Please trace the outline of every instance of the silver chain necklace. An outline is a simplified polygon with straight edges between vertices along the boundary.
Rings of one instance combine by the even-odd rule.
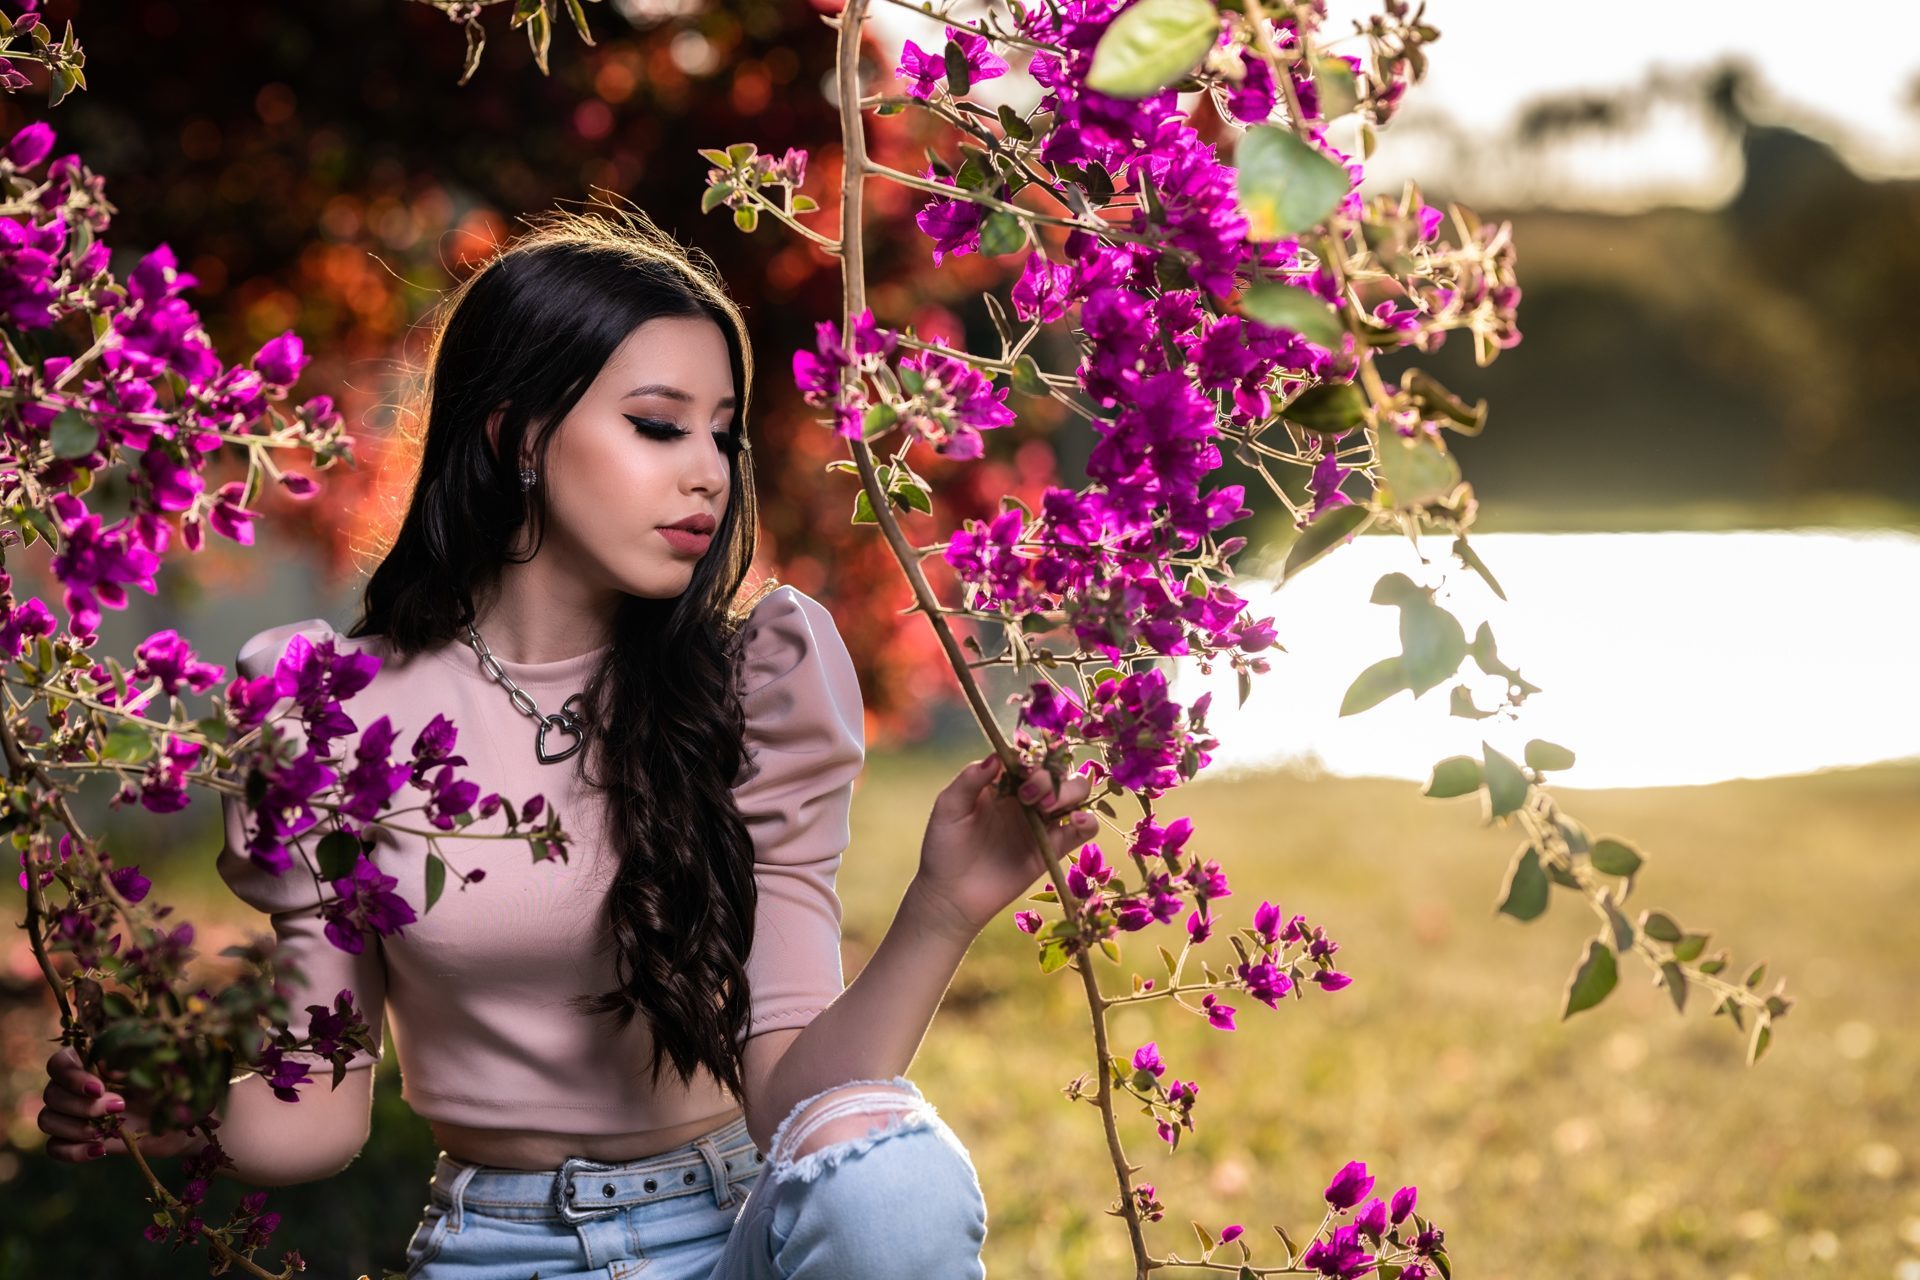
[[[583,694],[575,693],[564,700],[560,711],[543,715],[532,698],[512,681],[472,624],[466,625],[469,644],[479,656],[482,669],[489,677],[507,690],[516,708],[537,722],[536,753],[540,763],[547,764],[563,761],[575,754],[584,742],[586,734]],[[547,733],[552,727],[573,736],[573,741],[557,752],[549,753],[546,744]],[[582,703],[580,710],[573,709],[576,700]]]

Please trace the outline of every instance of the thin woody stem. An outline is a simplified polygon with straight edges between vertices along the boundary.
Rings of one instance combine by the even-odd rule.
[[[75,1021],[64,983],[46,951],[43,926],[46,915],[44,892],[37,869],[29,866],[27,878],[27,929],[30,947],[59,1005],[63,1033],[73,1033]],[[10,775],[16,781],[32,774],[53,796],[52,805],[59,822],[84,846],[87,840],[65,801],[43,768],[23,750],[13,731],[13,709],[10,704],[0,712],[0,751],[4,752]],[[137,1139],[125,1129],[122,1118],[112,1117],[112,1124],[147,1184],[152,1202],[162,1204],[175,1219],[184,1223],[188,1211],[163,1184],[137,1148]],[[262,1280],[290,1280],[292,1269],[277,1273],[265,1270],[234,1250],[219,1237],[208,1234],[202,1236],[222,1261]]]
[[[850,0],[838,19],[836,78],[844,157],[842,207],[843,332],[851,333],[855,318],[866,309],[863,228],[863,182],[869,172],[895,173],[867,159],[857,74],[868,0]],[[847,442],[881,530],[928,620],[980,725],[1010,775],[1019,762],[998,725],[921,568],[920,557],[899,526],[879,480],[872,453],[862,439]],[[1081,975],[1094,1032],[1098,1104],[1136,1264],[1136,1280],[1146,1280],[1151,1262],[1131,1184],[1132,1167],[1122,1148],[1114,1115],[1107,1029],[1097,975],[1084,958],[1074,966]],[[1056,884],[1066,882],[1061,864],[1053,853],[1042,818],[1031,806],[1022,806],[1028,827]],[[1069,912],[1077,925],[1083,923],[1078,905]],[[843,379],[839,392],[844,397],[847,385]],[[917,187],[921,181],[901,174]]]

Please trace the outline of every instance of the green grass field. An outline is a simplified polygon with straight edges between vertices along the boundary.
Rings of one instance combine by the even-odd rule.
[[[1170,1209],[1149,1235],[1155,1254],[1196,1250],[1188,1222],[1245,1224],[1259,1263],[1278,1265],[1270,1222],[1303,1236],[1319,1221],[1318,1192],[1345,1159],[1364,1158],[1384,1192],[1415,1182],[1423,1209],[1446,1229],[1457,1276],[1479,1279],[1884,1276],[1920,1252],[1920,1120],[1911,1096],[1920,1056],[1911,917],[1919,888],[1920,766],[1890,766],[1807,777],[1684,788],[1555,793],[1593,830],[1630,836],[1651,858],[1629,907],[1658,906],[1734,949],[1736,968],[1765,957],[1798,1000],[1762,1063],[1746,1068],[1743,1036],[1696,1001],[1681,1018],[1636,961],[1606,1004],[1562,1023],[1562,982],[1596,922],[1565,897],[1527,927],[1492,913],[1514,835],[1482,826],[1476,800],[1429,801],[1412,782],[1270,776],[1197,784],[1169,798],[1198,825],[1193,848],[1222,862],[1236,887],[1215,918],[1239,928],[1264,896],[1327,927],[1354,986],[1270,1009],[1241,997],[1236,1033],[1157,1002],[1114,1019],[1116,1053],[1155,1038],[1173,1075],[1202,1080],[1195,1132],[1170,1156],[1143,1115],[1121,1114],[1123,1141]],[[989,1275],[1102,1280],[1131,1274],[1096,1112],[1059,1091],[1093,1063],[1084,1001],[1073,973],[1039,974],[1027,939],[1003,919],[976,942],[910,1073],[971,1148],[990,1202]],[[129,1168],[56,1166],[27,1154],[0,1211],[0,1274],[204,1276],[195,1250],[172,1257],[140,1240],[141,1194]],[[401,1101],[389,1058],[371,1146],[345,1176],[271,1194],[285,1220],[278,1246],[303,1248],[313,1274],[333,1280],[393,1264],[420,1210],[434,1151],[429,1130]],[[877,943],[913,869],[928,803],[960,761],[950,757],[874,755],[855,801],[855,840],[842,877],[849,979]],[[1160,975],[1149,932],[1129,936],[1124,967],[1097,961],[1105,989],[1124,993],[1129,969]],[[190,920],[211,919],[222,899],[163,882]],[[1217,960],[1232,953],[1219,936],[1200,952]]]
[[[1191,847],[1222,861],[1236,887],[1216,918],[1238,928],[1264,897],[1327,928],[1355,985],[1270,1009],[1241,997],[1235,1033],[1159,1002],[1118,1012],[1115,1053],[1156,1038],[1173,1075],[1202,1080],[1195,1132],[1170,1156],[1137,1110],[1121,1117],[1127,1151],[1170,1208],[1151,1246],[1195,1256],[1189,1217],[1210,1229],[1243,1222],[1263,1264],[1278,1265],[1272,1222],[1302,1238],[1319,1222],[1318,1192],[1345,1159],[1364,1158],[1384,1190],[1415,1182],[1422,1209],[1446,1228],[1457,1275],[1499,1280],[1548,1275],[1590,1278],[1883,1276],[1920,1248],[1920,1122],[1911,1094],[1920,1057],[1911,914],[1920,885],[1920,768],[1885,767],[1782,780],[1555,794],[1596,832],[1631,836],[1651,860],[1628,906],[1658,906],[1733,949],[1736,966],[1765,957],[1798,999],[1759,1065],[1744,1066],[1744,1037],[1697,998],[1681,1018],[1636,960],[1603,1006],[1562,1022],[1560,991],[1596,919],[1559,893],[1545,917],[1525,926],[1492,912],[1515,835],[1481,825],[1477,800],[1430,801],[1409,782],[1268,777],[1197,785],[1175,794],[1199,830]],[[1129,1273],[1122,1223],[1102,1215],[1114,1190],[1094,1108],[1065,1100],[1058,1089],[1093,1063],[1084,996],[1070,972],[1041,977],[1025,937],[1003,923],[977,941],[912,1072],[973,1151],[990,1201],[989,1273],[1008,1276],[1111,1277]],[[858,801],[855,855],[847,883],[849,966],[875,941],[916,851],[925,801],[949,774],[944,762],[875,760]],[[1124,993],[1129,969],[1161,974],[1148,933],[1135,935],[1122,967],[1098,960],[1104,990]],[[1232,955],[1218,935],[1201,954]]]

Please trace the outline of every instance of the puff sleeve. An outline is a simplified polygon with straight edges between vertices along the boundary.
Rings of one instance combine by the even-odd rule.
[[[754,937],[747,964],[751,1011],[744,1039],[770,1030],[803,1027],[844,990],[840,951],[842,912],[834,881],[843,853],[850,843],[850,810],[854,781],[865,760],[863,703],[852,660],[830,613],[819,602],[787,585],[767,594],[742,627],[741,680],[747,760],[733,792],[754,844],[758,900]]]
[[[296,982],[276,973],[289,1005],[288,1025],[297,1036],[307,1035],[310,1019],[306,1005],[330,1006],[341,988],[351,989],[371,1031],[375,1052],[373,1059],[357,1053],[348,1067],[372,1066],[385,1055],[383,1021],[388,975],[380,937],[369,933],[359,955],[340,950],[324,935],[321,904],[337,897],[329,881],[319,880],[308,870],[320,829],[317,825],[293,842],[308,853],[306,860],[298,856],[284,875],[276,875],[255,863],[245,852],[249,816],[241,798],[223,794],[224,843],[217,860],[217,871],[237,897],[268,915],[278,943],[276,958],[299,966],[304,981]],[[235,662],[240,674],[253,678],[271,672],[296,632],[315,642],[337,633],[322,619],[308,619],[259,632],[242,646]],[[325,1060],[303,1050],[285,1055],[314,1069]],[[301,741],[305,735],[296,723],[283,722],[282,727]],[[283,715],[288,699],[281,699],[270,715]]]

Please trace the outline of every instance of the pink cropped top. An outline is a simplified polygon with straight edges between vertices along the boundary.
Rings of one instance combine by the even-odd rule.
[[[607,1019],[568,1006],[568,997],[613,989],[613,951],[598,946],[605,896],[618,860],[606,844],[602,796],[576,776],[584,753],[546,765],[535,757],[535,724],[481,668],[475,651],[460,640],[403,662],[389,657],[383,636],[347,638],[318,618],[261,631],[242,647],[236,665],[249,677],[269,672],[296,632],[383,657],[383,667],[363,690],[341,702],[356,730],[331,745],[350,762],[357,734],[385,713],[403,751],[437,712],[449,716],[457,732],[458,774],[516,804],[542,793],[571,837],[567,858],[535,861],[525,840],[473,838],[507,830],[504,812],[434,837],[451,867],[487,874],[465,888],[453,874],[432,909],[424,913],[426,837],[378,831],[375,861],[419,918],[384,938],[370,932],[358,956],[336,948],[324,935],[320,906],[335,891],[299,858],[279,877],[245,856],[247,812],[237,797],[223,797],[226,829],[217,869],[236,895],[269,915],[280,952],[304,968],[304,983],[288,983],[291,1028],[305,1035],[309,1004],[329,1005],[340,988],[352,988],[384,1058],[388,1034],[399,1060],[403,1099],[422,1117],[464,1126],[563,1133],[632,1133],[670,1127],[723,1113],[739,1104],[703,1069],[686,1085],[664,1064],[658,1093],[647,1084],[652,1038],[643,1018],[616,1035]],[[744,625],[742,688],[748,762],[734,791],[754,845],[758,906],[747,970],[751,1011],[746,1036],[805,1025],[843,990],[836,872],[849,838],[850,794],[864,759],[863,705],[851,658],[826,608],[792,587],[782,585],[761,599]],[[605,648],[548,663],[500,662],[545,713],[581,689]],[[315,1081],[323,1089],[330,1069],[312,1054],[299,1054]],[[411,809],[426,793],[403,786],[393,804]],[[430,829],[418,810],[395,818],[402,827]],[[309,853],[328,825],[322,822],[299,838]]]

